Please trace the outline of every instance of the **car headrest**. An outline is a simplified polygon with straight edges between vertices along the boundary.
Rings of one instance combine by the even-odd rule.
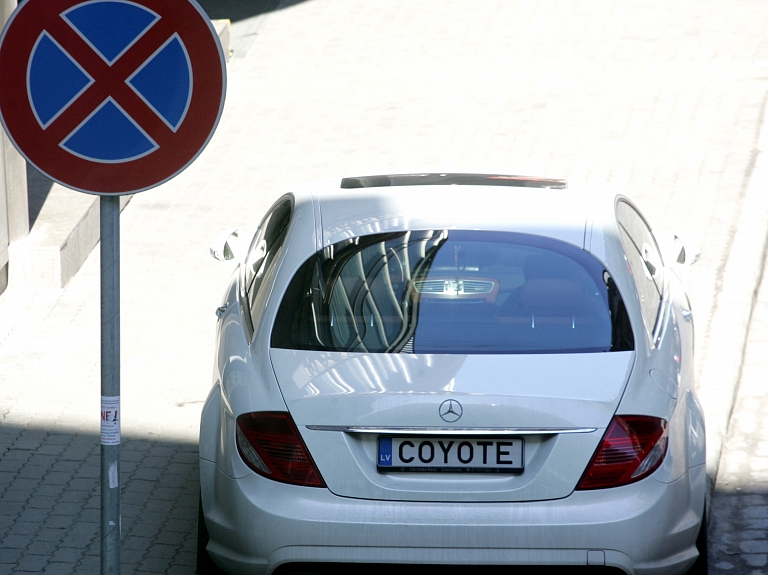
[[[517,290],[516,299],[519,311],[533,315],[556,316],[581,315],[588,312],[589,304],[589,297],[579,283],[573,280],[558,278],[535,278],[527,281]]]
[[[524,278],[528,280],[540,278],[548,278],[575,279],[584,274],[584,270],[575,262],[569,258],[552,252],[543,252],[527,256],[523,262],[522,270]]]

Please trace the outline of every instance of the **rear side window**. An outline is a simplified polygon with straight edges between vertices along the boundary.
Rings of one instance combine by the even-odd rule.
[[[259,297],[262,281],[275,262],[276,256],[283,244],[292,213],[292,202],[290,198],[279,202],[263,220],[252,242],[245,260],[243,282],[251,320],[251,326],[255,326],[263,307],[263,297]]]
[[[382,353],[556,353],[621,351],[634,349],[634,341],[624,305],[612,279],[597,260],[579,248],[550,238],[523,234],[478,231],[432,230],[372,235],[346,240],[329,246],[306,261],[296,273],[283,297],[272,333],[272,347],[305,350]]]
[[[663,292],[663,262],[653,234],[643,218],[627,202],[619,201],[616,208],[621,240],[640,299],[642,313],[645,326],[648,334],[652,334],[657,321]]]

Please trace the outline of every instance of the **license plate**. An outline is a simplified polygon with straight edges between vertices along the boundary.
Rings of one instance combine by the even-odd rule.
[[[490,473],[521,473],[524,468],[524,442],[522,438],[501,438],[421,437],[397,437],[379,436],[378,441],[378,451],[377,468],[381,471],[461,472]]]

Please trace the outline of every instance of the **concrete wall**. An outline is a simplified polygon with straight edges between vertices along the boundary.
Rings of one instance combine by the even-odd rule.
[[[9,257],[9,244],[23,238],[29,233],[29,218],[28,209],[25,161],[12,145],[4,131],[0,130],[0,294],[4,291],[7,286],[9,275],[12,271],[13,263]],[[4,26],[16,6],[16,0],[0,0],[0,28]]]

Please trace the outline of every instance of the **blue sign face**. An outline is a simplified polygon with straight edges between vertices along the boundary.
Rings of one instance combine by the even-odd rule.
[[[58,144],[76,157],[100,163],[119,163],[132,161],[153,153],[159,146],[137,120],[128,113],[114,97],[108,97],[90,112],[80,124]],[[175,133],[184,120],[192,98],[193,82],[192,67],[186,46],[177,33],[172,35],[124,81],[146,105]],[[36,42],[29,60],[27,88],[31,108],[41,128],[45,129],[72,105],[95,81],[74,57],[67,52],[47,31],[43,31]],[[159,20],[158,14],[144,6],[124,0],[98,0],[79,4],[60,14],[80,37],[111,67]]]

